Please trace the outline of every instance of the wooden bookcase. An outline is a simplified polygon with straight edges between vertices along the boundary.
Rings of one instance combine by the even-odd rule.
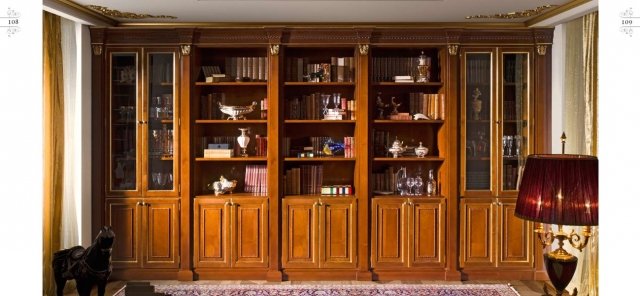
[[[530,248],[530,226],[512,216],[518,165],[526,154],[549,152],[550,48],[553,30],[516,28],[444,29],[407,27],[256,27],[92,28],[93,66],[93,111],[94,182],[92,215],[96,231],[103,224],[120,225],[116,234],[127,244],[117,255],[134,263],[115,264],[114,278],[169,279],[364,280],[424,279],[457,280],[473,278],[542,279],[544,272],[539,253]],[[136,79],[127,87],[136,106],[149,106],[150,91],[172,89],[174,117],[157,123],[174,129],[174,153],[156,160],[174,175],[171,190],[147,190],[152,154],[144,123],[136,127],[136,190],[112,191],[112,111],[112,53],[131,54]],[[424,184],[431,169],[434,173],[438,189],[434,195],[399,195],[391,176],[403,166],[410,177],[420,173]],[[472,118],[474,87],[470,75],[483,69],[477,61],[489,54],[491,67],[482,96],[485,117]],[[149,77],[163,77],[167,72],[152,71],[150,53],[173,54],[173,82],[149,86]],[[527,149],[520,154],[501,155],[502,136],[515,136],[526,121]],[[218,111],[217,105],[247,106],[256,101],[256,109],[243,119],[229,120]],[[467,155],[468,140],[477,136],[478,126],[486,127],[487,155]],[[395,82],[393,76],[418,76],[417,62],[421,54],[429,60],[428,82]],[[233,193],[216,196],[209,185],[223,176],[238,183]],[[233,150],[233,157],[204,157],[210,143]],[[241,127],[249,129],[248,157],[241,157],[237,142]],[[526,76],[526,118],[514,116],[514,108],[521,108],[523,81],[514,79],[516,74]],[[394,159],[386,150],[396,138],[410,148],[406,154]],[[400,119],[390,114],[395,103],[398,113],[426,113],[427,120]],[[153,258],[167,248],[147,248],[169,242],[173,260],[168,263]],[[322,187],[334,185],[349,187],[340,195],[322,195]],[[424,159],[410,154],[420,143],[430,150]],[[153,197],[159,207],[140,207],[145,197]],[[153,110],[135,109],[141,121]],[[477,177],[488,171],[487,184],[479,184]],[[516,66],[526,52],[526,69]],[[207,81],[205,73],[224,74]],[[342,118],[324,119],[325,115],[343,114]],[[476,256],[486,248],[487,259]]]

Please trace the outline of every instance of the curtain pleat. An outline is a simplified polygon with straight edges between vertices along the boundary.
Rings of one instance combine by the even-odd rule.
[[[55,295],[55,283],[51,263],[52,256],[55,251],[59,250],[61,245],[60,236],[63,184],[64,140],[64,120],[62,55],[60,41],[60,17],[43,11],[43,104],[44,158],[43,227],[43,295]]]

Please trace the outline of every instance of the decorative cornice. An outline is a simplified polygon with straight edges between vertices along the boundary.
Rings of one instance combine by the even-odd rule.
[[[525,18],[539,15],[544,11],[557,6],[558,5],[545,5],[534,8],[536,9],[531,9],[520,11],[511,12],[505,13],[498,13],[491,15],[475,15],[464,17],[467,19],[485,19],[489,18],[502,19],[508,19]]]
[[[542,56],[546,55],[547,45],[536,45],[536,50],[538,54]]]
[[[458,44],[449,44],[448,46],[447,44],[449,54],[453,56],[457,55],[458,54],[458,50],[459,46]]]
[[[103,45],[101,44],[92,44],[92,50],[94,55],[98,56],[102,54],[103,50]]]
[[[367,44],[360,44],[359,47],[359,51],[360,55],[367,55],[369,50],[369,45]]]
[[[269,50],[270,48],[270,54],[273,56],[277,56],[279,54],[280,46],[279,44],[271,44]]]
[[[186,56],[190,55],[191,49],[191,45],[187,44],[181,44],[180,47],[181,52],[182,56]]]
[[[178,19],[174,16],[162,15],[158,15],[156,16],[148,14],[140,14],[128,12],[122,12],[118,10],[110,9],[106,7],[97,5],[86,5],[86,7],[91,9],[105,16],[116,18],[127,19],[143,19],[150,18],[173,19]]]

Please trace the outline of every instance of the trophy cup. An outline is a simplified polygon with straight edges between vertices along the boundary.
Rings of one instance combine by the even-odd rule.
[[[418,71],[418,76],[416,80],[416,82],[421,83],[425,83],[430,81],[430,76],[431,58],[426,56],[423,51],[422,51],[419,57],[418,58],[419,63],[417,67]]]

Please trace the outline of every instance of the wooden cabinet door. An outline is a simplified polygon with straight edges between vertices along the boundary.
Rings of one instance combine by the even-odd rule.
[[[404,267],[406,263],[404,253],[405,248],[404,244],[407,234],[405,214],[405,205],[406,199],[398,198],[374,198],[372,204],[372,227],[371,231],[372,237],[372,268],[397,267]]]
[[[282,252],[283,268],[318,268],[318,262],[318,199],[302,199],[283,199],[282,224],[282,240],[283,238]]]
[[[357,205],[357,201],[351,198],[327,198],[322,200],[320,206],[319,238],[320,244],[320,268],[356,268],[356,248],[355,244],[356,240],[356,233],[355,210]]]
[[[236,198],[231,201],[231,243],[231,267],[267,267],[268,263],[268,231],[267,227],[268,223],[267,217],[268,207],[268,200],[265,198]]]
[[[497,207],[498,215],[498,246],[497,263],[498,267],[505,266],[516,266],[529,267],[533,266],[533,245],[534,241],[533,236],[532,223],[516,217],[515,212],[516,198],[506,198],[500,200]]]
[[[116,236],[114,242],[111,259],[114,268],[131,268],[140,267],[142,261],[140,247],[140,234],[141,214],[142,208],[138,205],[139,199],[115,198],[106,198],[105,218],[106,224],[111,226]]]
[[[461,251],[460,266],[463,267],[477,266],[488,267],[495,266],[495,242],[493,233],[495,225],[495,203],[493,199],[485,198],[463,198],[460,205],[461,209],[461,221],[460,228],[461,226],[460,253]]]
[[[444,249],[444,226],[445,200],[435,199],[412,199],[409,204],[408,211],[408,242],[407,246],[408,262],[409,267],[443,267],[445,263]]]
[[[210,267],[230,267],[229,243],[230,217],[228,204],[225,204],[226,200],[219,198],[196,198],[194,204],[194,235],[196,248],[194,262],[195,268]]]
[[[177,268],[179,265],[179,224],[178,203],[178,199],[158,198],[144,200],[143,208],[144,218],[144,228],[143,233],[146,237],[144,247],[143,267],[148,268]]]

